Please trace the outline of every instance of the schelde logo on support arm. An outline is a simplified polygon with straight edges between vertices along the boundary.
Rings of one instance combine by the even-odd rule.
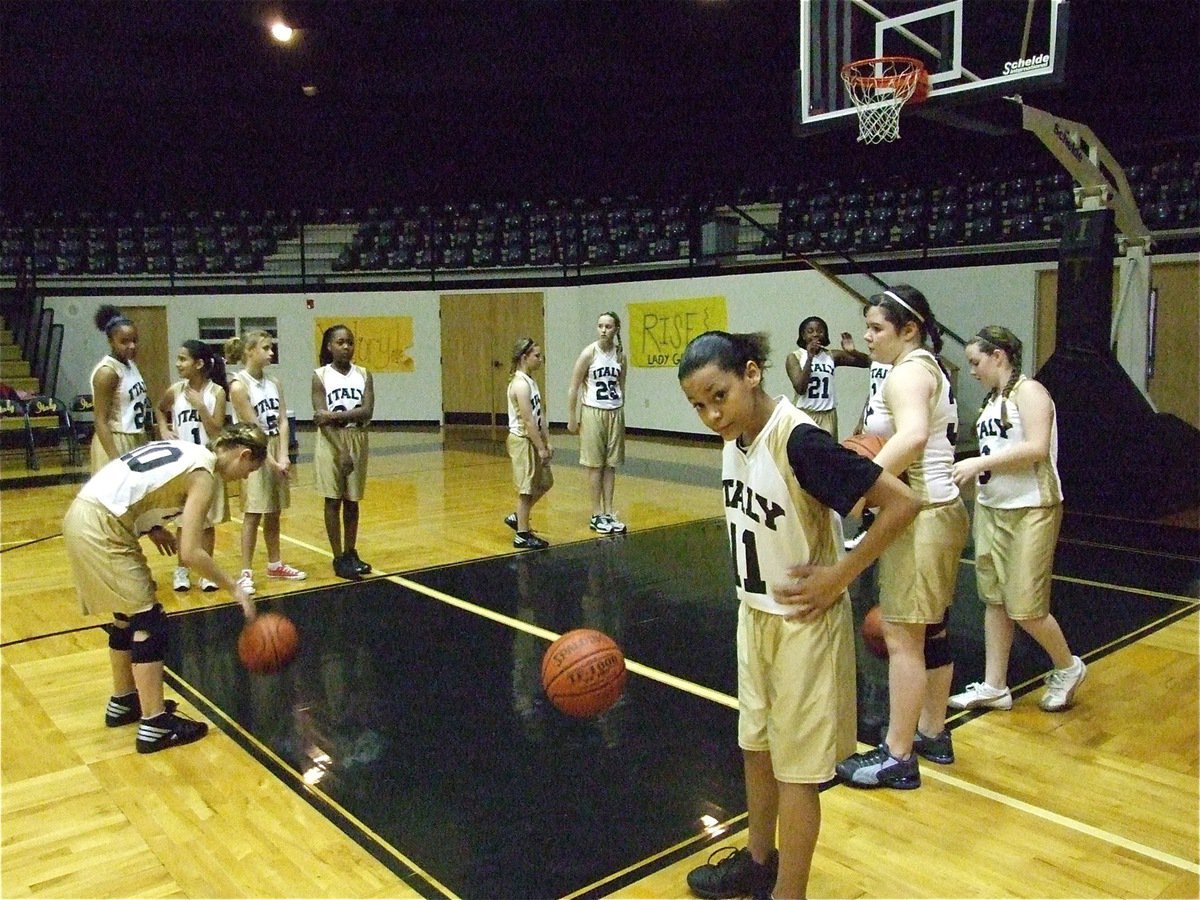
[[[1048,54],[1039,54],[1034,56],[1004,63],[1003,70],[1003,75],[1028,72],[1034,70],[1046,68],[1050,67],[1050,58]]]

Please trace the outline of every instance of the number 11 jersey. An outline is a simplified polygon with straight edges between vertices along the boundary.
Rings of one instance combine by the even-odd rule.
[[[786,580],[789,567],[805,564],[834,565],[842,552],[842,528],[837,514],[846,515],[883,471],[876,464],[838,445],[834,439],[784,397],[779,397],[766,425],[748,447],[742,448],[737,440],[724,443],[722,473],[723,496],[738,597],[753,608],[780,616],[795,610],[775,602],[770,588]]]

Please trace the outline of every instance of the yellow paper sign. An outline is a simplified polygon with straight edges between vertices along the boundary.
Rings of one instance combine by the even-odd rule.
[[[319,318],[314,321],[315,333],[314,344],[319,361],[322,337],[326,329],[338,324],[346,325],[354,334],[355,340],[354,362],[374,373],[409,373],[415,371],[415,362],[407,351],[413,344],[413,321],[411,316],[386,317]]]
[[[627,353],[631,367],[656,368],[677,366],[683,351],[691,339],[709,330],[727,330],[726,299],[722,296],[715,296],[665,301],[628,304],[628,325],[629,345]]]

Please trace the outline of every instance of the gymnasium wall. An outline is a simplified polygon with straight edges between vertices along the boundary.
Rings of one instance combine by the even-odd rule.
[[[355,315],[412,317],[412,372],[375,374],[377,420],[440,423],[441,412],[439,292],[430,290],[314,293],[311,311],[303,293],[176,296],[46,296],[46,305],[54,309],[56,321],[66,325],[58,394],[64,398],[88,390],[89,371],[107,349],[106,337],[93,326],[93,315],[100,303],[166,308],[170,360],[181,341],[196,336],[198,317],[276,316],[283,359],[275,371],[284,384],[288,404],[302,422],[311,418],[309,388],[315,363],[314,319]],[[850,331],[858,348],[865,350],[861,305],[849,294],[813,270],[545,288],[546,393],[552,423],[565,421],[565,397],[574,361],[584,345],[595,338],[595,317],[614,308],[624,319],[623,339],[629,342],[627,304],[724,296],[730,331],[764,330],[770,337],[773,351],[766,385],[770,392],[791,394],[784,370],[784,358],[794,347],[798,321],[811,314],[824,317],[836,344],[842,331]],[[985,324],[1004,324],[1026,342],[1025,368],[1030,371],[1034,360],[1036,278],[1038,270],[1054,267],[1051,262],[875,273],[888,283],[908,282],[920,288],[930,299],[934,312],[946,327],[967,339]],[[680,392],[673,365],[663,368],[632,368],[628,376],[626,421],[630,428],[669,432],[706,433]],[[866,370],[838,369],[837,386],[843,434],[851,431],[866,394]],[[957,378],[963,422],[972,424],[983,394],[968,372],[960,343],[947,337],[944,356],[960,370]],[[858,293],[869,295],[879,288],[864,276],[845,277]]]

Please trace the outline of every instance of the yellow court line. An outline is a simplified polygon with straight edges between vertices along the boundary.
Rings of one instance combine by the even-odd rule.
[[[326,556],[332,559],[333,554],[330,550],[312,545],[300,540],[287,535],[281,531],[280,539],[302,548],[318,554]],[[232,515],[229,520],[240,525],[243,524],[243,520]]]
[[[748,819],[748,813],[742,813],[710,829],[706,829],[702,835],[694,835],[609,875],[563,896],[560,900],[570,900],[599,888],[608,883],[638,869],[653,863],[674,853],[692,844],[708,840],[733,830],[734,826],[744,819]]]
[[[196,697],[203,698],[206,704],[232,729],[236,731],[279,766],[289,773],[303,786],[304,790],[315,795],[344,817],[380,848],[426,880],[451,900],[459,900],[458,896],[415,862],[407,857],[318,787],[305,783],[301,774],[290,764],[229,716],[206,696],[171,669],[172,676]]]
[[[1052,580],[1059,581],[1127,593],[1194,604],[1200,603],[1200,597],[1193,597],[1116,584],[1062,575],[1051,575]],[[976,566],[975,560],[962,557],[959,562],[967,565]]]
[[[528,622],[505,615],[400,576],[390,575],[386,580],[450,605],[535,636],[552,641],[561,636],[557,633],[540,627]],[[627,670],[710,701],[736,709],[738,705],[737,698],[627,659],[626,664]]]
[[[1200,864],[1137,842],[1111,832],[997,792],[936,770],[925,769],[922,775],[1041,819],[1163,863],[1193,874],[1200,874]]]
[[[1060,538],[1060,542],[1082,546],[1115,550],[1149,556],[1157,556],[1188,561],[1195,561],[1196,557],[1192,555],[1172,553],[1170,552],[1131,547],[1072,538]]]
[[[1152,859],[1193,874],[1200,874],[1200,863],[1181,858],[1114,833],[995,791],[931,768],[922,768],[921,778],[929,778],[1054,824]],[[869,751],[876,747],[858,743],[859,747]],[[852,786],[849,790],[863,790]]]

